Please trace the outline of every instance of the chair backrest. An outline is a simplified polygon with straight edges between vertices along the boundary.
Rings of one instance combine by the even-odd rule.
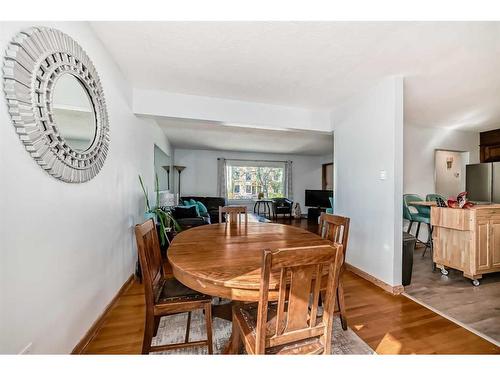
[[[335,243],[342,244],[343,247],[344,257],[346,256],[349,232],[350,218],[326,213],[322,212],[320,216],[319,223],[319,235]]]
[[[279,197],[275,198],[272,198],[273,204],[278,207],[283,207],[283,206],[287,207],[291,207],[293,204],[293,202],[287,198],[283,197]]]
[[[248,222],[247,207],[245,206],[239,206],[233,205],[235,206],[219,206],[219,223],[223,223],[222,222],[223,213],[225,215],[226,223],[234,224],[238,223],[241,224],[241,215],[244,215],[245,224],[249,223]]]
[[[438,198],[440,198],[444,201],[446,202],[447,200],[442,196],[438,194],[427,194],[425,200],[429,202],[433,202],[431,201],[437,202]]]
[[[414,205],[409,204],[412,202],[423,202],[424,200],[420,196],[413,194],[404,194],[403,197],[403,218],[410,220],[414,220],[414,215],[418,214],[418,215],[430,217],[430,207],[426,206],[418,205]],[[410,206],[414,211],[413,213],[410,209]],[[408,212],[405,214],[405,210]],[[409,215],[408,217],[405,215]]]
[[[160,293],[163,286],[164,278],[162,264],[162,260],[156,227],[153,218],[141,224],[135,225],[135,232],[139,256],[139,259],[145,287],[146,305],[147,309],[152,307],[158,299]]]
[[[260,287],[260,299],[258,305],[255,354],[263,354],[266,348],[298,341],[304,339],[323,336],[324,354],[330,354],[331,348],[331,339],[336,292],[343,260],[343,248],[340,244],[327,245],[271,250],[265,250],[263,254]],[[266,325],[267,319],[270,276],[272,272],[280,273],[276,322],[276,329],[272,337],[266,337]],[[326,296],[323,306],[324,310],[322,318],[317,319],[317,311],[322,278],[327,280],[326,285]]]
[[[412,213],[409,208],[408,202],[423,201],[423,199],[417,195],[413,194],[404,194],[403,197],[403,218],[408,220],[412,220]]]

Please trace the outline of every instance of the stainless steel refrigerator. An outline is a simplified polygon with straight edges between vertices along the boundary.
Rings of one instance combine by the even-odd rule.
[[[468,199],[474,202],[481,203],[500,203],[500,162],[496,162],[494,163],[489,163],[471,164],[466,166],[466,190],[468,193]]]

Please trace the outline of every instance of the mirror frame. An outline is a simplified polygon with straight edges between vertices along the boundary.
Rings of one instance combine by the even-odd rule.
[[[110,141],[107,109],[101,82],[92,62],[77,42],[59,30],[42,27],[33,27],[17,34],[9,44],[4,59],[4,90],[11,119],[17,133],[26,149],[39,165],[52,176],[65,182],[78,183],[88,181],[97,175],[102,167],[106,158]],[[54,117],[52,105],[52,94],[58,79],[62,74],[73,74],[86,90],[93,108],[96,125],[95,137],[90,147],[83,151],[76,151],[68,145],[60,134]]]

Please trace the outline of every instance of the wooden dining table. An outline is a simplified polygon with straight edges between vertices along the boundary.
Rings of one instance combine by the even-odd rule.
[[[263,249],[273,249],[331,244],[331,242],[313,233],[298,227],[274,223],[250,222],[246,224],[229,225],[225,224],[214,224],[195,227],[180,233],[175,237],[170,246],[167,254],[174,276],[185,285],[197,291],[210,295],[237,301],[258,301]],[[279,274],[272,274],[270,281],[270,290],[278,290]],[[269,297],[271,301],[278,298],[271,292]]]
[[[175,278],[185,285],[197,291],[210,295],[231,300],[231,303],[212,305],[212,316],[232,321],[232,305],[247,302],[255,302],[259,300],[259,295],[263,250],[268,249],[274,249],[332,244],[330,241],[299,227],[274,223],[250,222],[246,224],[214,224],[195,227],[180,233],[176,236],[169,247],[167,255]],[[270,277],[269,288],[269,301],[277,300],[280,275],[273,272]],[[222,353],[227,354],[232,354],[234,336],[232,331],[231,336]]]

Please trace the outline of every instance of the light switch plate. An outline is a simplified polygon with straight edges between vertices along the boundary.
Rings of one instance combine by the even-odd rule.
[[[385,170],[380,170],[379,176],[380,180],[386,180],[387,178],[387,171]]]

